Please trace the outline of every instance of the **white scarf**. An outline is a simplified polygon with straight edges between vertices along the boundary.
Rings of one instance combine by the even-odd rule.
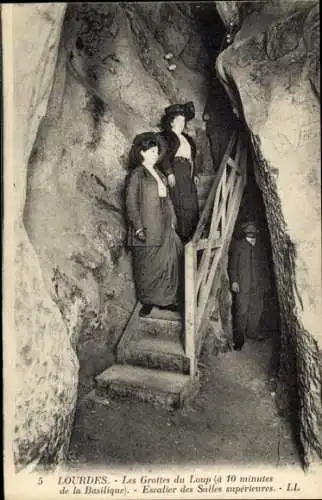
[[[246,235],[246,240],[253,246],[255,246],[256,242],[256,238],[247,237]]]
[[[158,188],[158,193],[159,197],[163,198],[167,196],[167,188],[163,181],[156,170],[152,167],[145,165],[143,165],[154,178],[156,180]]]
[[[177,134],[178,137],[180,142],[179,147],[177,151],[175,156],[177,157],[180,156],[189,160],[191,160],[191,147],[187,139],[181,134]]]

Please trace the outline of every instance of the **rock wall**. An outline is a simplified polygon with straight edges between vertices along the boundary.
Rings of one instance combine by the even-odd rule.
[[[196,117],[190,125],[190,134],[196,138],[198,145],[198,163],[202,171],[212,169],[209,144],[202,117],[207,97],[207,84],[204,74],[200,69],[203,47],[188,6],[158,2],[151,4],[71,4],[66,13],[54,82],[46,116],[42,121],[29,163],[28,188],[24,219],[31,241],[38,254],[47,288],[60,310],[81,359],[81,366],[86,372],[86,389],[93,381],[93,377],[112,362],[111,350],[118,341],[136,301],[130,255],[125,246],[126,230],[123,207],[123,191],[127,168],[127,159],[131,143],[136,134],[146,130],[157,130],[159,121],[165,107],[171,103],[193,100],[196,108]],[[170,72],[165,55],[172,52],[176,69]]]
[[[283,386],[288,386],[288,399],[299,420],[299,436],[302,444],[304,460],[306,465],[322,457],[321,355],[322,340],[321,327],[321,259],[320,228],[321,219],[320,170],[320,126],[319,7],[317,2],[276,2],[264,3],[254,12],[241,12],[236,2],[218,2],[225,22],[238,23],[239,30],[233,42],[217,59],[217,70],[226,84],[235,106],[239,108],[240,119],[245,121],[253,136],[257,181],[262,189],[272,242],[273,255],[282,321],[282,352],[280,372],[281,384],[279,394],[283,394]]]
[[[125,247],[125,226],[123,210],[123,191],[128,151],[133,137],[143,130],[156,129],[164,107],[173,102],[195,101],[197,115],[189,129],[200,145],[198,160],[202,170],[210,169],[209,146],[202,121],[208,90],[203,63],[208,59],[188,4],[156,2],[152,4],[75,4],[68,7],[64,23],[65,5],[15,5],[3,10],[4,19],[10,11],[13,31],[4,32],[4,41],[13,39],[14,109],[11,125],[15,129],[14,141],[8,143],[15,156],[10,161],[8,191],[17,202],[10,210],[13,224],[5,229],[13,238],[15,272],[10,296],[14,302],[17,357],[14,442],[15,463],[18,470],[30,463],[55,463],[62,459],[68,443],[76,398],[78,363],[75,350],[83,361],[88,357],[87,346],[79,347],[79,333],[86,331],[87,343],[97,346],[97,355],[88,374],[90,378],[107,365],[106,345],[113,347],[118,340],[135,302],[130,256]],[[318,7],[315,2],[286,2],[275,1],[256,6],[251,2],[219,2],[218,7],[225,23],[240,29],[232,45],[223,52],[217,62],[217,69],[240,116],[252,132],[258,182],[263,192],[271,236],[282,320],[282,344],[280,401],[288,385],[288,404],[292,404],[300,423],[299,429],[306,465],[321,454],[321,421],[320,240],[319,47],[319,26]],[[213,315],[213,330],[207,338],[213,349],[228,347],[230,323],[227,279],[224,272]],[[221,156],[216,139],[212,102],[208,100],[208,130],[216,166]],[[175,70],[170,70],[164,55],[172,51]],[[224,135],[228,138],[233,117]]]
[[[63,459],[69,440],[76,398],[78,362],[70,341],[69,333],[57,307],[48,294],[43,278],[38,257],[26,231],[23,221],[23,208],[25,204],[28,160],[40,123],[46,112],[56,64],[61,28],[65,10],[64,4],[34,5],[2,6],[4,25],[4,62],[6,69],[4,86],[6,98],[5,106],[6,118],[5,150],[6,154],[6,193],[5,208],[7,217],[5,228],[6,250],[5,254],[6,268],[6,293],[7,310],[14,310],[14,324],[4,339],[5,349],[5,364],[11,371],[5,371],[5,388],[9,393],[6,402],[14,397],[14,419],[7,422],[7,432],[14,423],[13,436],[14,463],[18,472],[27,465],[42,463],[53,464]],[[12,73],[14,81],[8,81]],[[9,256],[9,250],[14,253]]]

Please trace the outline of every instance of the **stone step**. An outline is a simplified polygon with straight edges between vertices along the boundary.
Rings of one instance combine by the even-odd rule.
[[[189,376],[177,373],[155,370],[127,365],[120,365],[116,364],[111,366],[95,378],[95,382],[96,386],[95,391],[98,398],[128,399],[147,402],[155,405],[159,405],[169,408],[178,408],[182,406],[184,401],[193,397],[197,392],[199,388],[199,379],[193,381]]]
[[[180,313],[179,312],[175,312],[164,309],[160,309],[154,306],[150,314],[145,317],[144,319],[157,319],[180,322],[182,321],[182,317]]]
[[[201,174],[199,177],[200,182],[199,185],[202,184],[211,184],[213,181],[216,175],[215,172],[212,174]]]
[[[180,346],[183,341],[183,323],[180,316],[174,316],[170,319],[160,319],[157,317],[137,317],[135,323],[132,323],[131,329],[126,329],[117,347],[116,357],[118,363],[126,363],[131,352],[136,344],[141,341],[142,338],[149,338],[163,341],[164,342],[170,341],[175,342]],[[165,311],[160,311],[160,313],[165,313]],[[175,313],[168,312],[169,315]],[[163,317],[165,318],[168,316],[164,315]]]
[[[182,335],[183,325],[182,317],[179,313],[175,313],[171,311],[161,310],[154,308],[148,316],[144,317],[139,317],[139,311],[141,306],[140,304],[135,307],[131,318],[122,336],[118,345],[116,354],[118,363],[125,363],[129,352],[129,345],[132,344],[132,346],[143,337],[147,337],[169,339],[179,342]]]
[[[200,176],[200,181],[197,187],[198,196],[199,195],[207,195],[209,192],[213,184],[215,177],[216,176]]]
[[[206,203],[206,199],[205,199],[200,200],[199,198],[198,202],[199,210],[200,214],[202,212],[204,208]]]
[[[125,354],[122,358],[123,363],[147,368],[188,374],[190,367],[189,359],[185,355],[184,349],[180,338],[174,339],[159,338],[159,337],[144,336],[140,340],[131,342],[126,350]]]
[[[139,328],[141,334],[140,337],[145,336],[149,336],[155,338],[178,340],[180,339],[183,329],[183,325],[182,321],[173,321],[164,319],[152,318],[140,318],[138,322],[137,328]]]
[[[197,190],[198,198],[199,199],[207,199],[209,193],[211,188],[212,184],[208,185],[203,185],[205,186],[199,185]]]

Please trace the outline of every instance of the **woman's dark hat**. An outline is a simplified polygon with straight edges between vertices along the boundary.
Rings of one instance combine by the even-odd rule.
[[[188,121],[192,120],[195,116],[195,107],[193,102],[191,101],[188,102],[184,104],[175,104],[171,105],[166,108],[165,109],[165,115],[168,116],[172,116],[181,115],[185,117],[187,121]]]
[[[134,138],[133,145],[134,146],[139,149],[142,149],[146,150],[150,148],[158,145],[158,140],[157,135],[153,132],[142,132],[144,133],[139,134]]]

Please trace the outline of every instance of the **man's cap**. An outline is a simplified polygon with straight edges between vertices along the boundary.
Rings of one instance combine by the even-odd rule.
[[[174,116],[181,115],[185,117],[187,121],[188,121],[192,120],[195,116],[195,107],[193,102],[191,101],[188,102],[184,104],[174,104],[169,106],[165,108],[165,115],[168,116]]]
[[[257,233],[258,231],[257,226],[257,222],[253,219],[249,219],[251,220],[247,220],[243,222],[242,221],[241,228],[242,230],[246,231],[249,227],[253,227],[256,231]]]

